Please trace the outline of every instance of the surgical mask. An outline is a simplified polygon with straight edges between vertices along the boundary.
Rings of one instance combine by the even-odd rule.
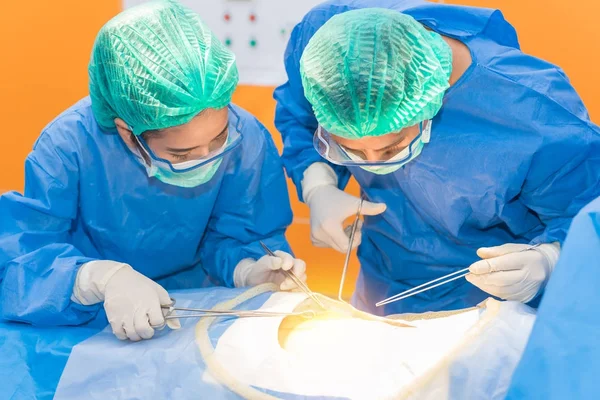
[[[220,158],[197,169],[187,172],[179,173],[175,173],[169,170],[165,170],[161,168],[155,167],[154,168],[145,166],[149,177],[155,177],[162,182],[168,184],[180,187],[191,188],[201,185],[209,181],[213,178],[222,162],[224,158]],[[175,164],[178,166],[181,164]]]
[[[135,136],[135,139],[138,143],[139,149],[135,149],[134,153],[145,168],[148,176],[157,178],[161,182],[175,186],[189,188],[195,187],[203,184],[211,180],[219,169],[225,154],[234,148],[240,143],[242,139],[240,119],[236,112],[231,107],[229,110],[230,114],[227,139],[221,147],[212,151],[207,157],[174,164],[167,160],[160,158],[154,154],[152,150],[141,137]],[[146,157],[142,156],[140,149],[144,152]]]
[[[135,149],[134,153],[145,168],[148,176],[156,178],[162,182],[170,185],[187,188],[196,187],[205,183],[214,177],[223,159],[222,157],[216,159],[197,168],[187,171],[184,170],[194,167],[197,163],[197,160],[188,161],[171,165],[176,169],[185,171],[186,172],[174,172],[169,169],[160,167],[153,163],[148,164],[144,159],[138,149]],[[226,142],[222,148],[226,147],[228,143]]]
[[[431,128],[432,123],[429,121],[426,127],[421,134],[414,139],[409,146],[401,151],[396,155],[392,157],[384,163],[377,165],[359,165],[364,170],[379,175],[386,175],[395,172],[405,165],[419,156],[425,144],[429,142],[430,138]],[[352,160],[358,162],[364,162],[364,159],[350,152],[345,151],[346,155]]]

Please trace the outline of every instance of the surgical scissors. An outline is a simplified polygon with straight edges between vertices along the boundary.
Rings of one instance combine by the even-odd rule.
[[[470,267],[465,268],[443,276],[402,292],[376,303],[376,307],[378,307],[392,303],[412,296],[446,284],[458,279],[462,278],[469,274]],[[516,252],[523,252],[537,248],[541,244],[535,244]]]
[[[310,310],[299,312],[276,312],[268,311],[246,310],[223,310],[205,309],[181,307],[175,307],[176,302],[175,298],[171,298],[171,303],[167,305],[161,305],[161,308],[167,310],[164,316],[164,322],[159,325],[151,325],[152,328],[157,329],[162,329],[166,324],[167,320],[171,319],[190,318],[215,317],[231,317],[236,318],[259,317],[276,317],[299,316],[307,318],[312,318],[316,316],[315,312]],[[188,312],[191,314],[172,314],[176,311]]]
[[[325,310],[325,307],[312,290],[300,279],[298,277],[293,271],[289,270],[282,270],[287,277],[288,277],[305,293],[318,305]],[[260,241],[261,245],[267,254],[273,257],[278,257],[275,253],[268,248],[264,242]]]
[[[338,299],[343,302],[345,302],[342,297],[342,294],[346,276],[352,250],[352,246],[360,218],[362,208],[363,204],[364,198],[361,196],[354,222],[351,229],[351,233],[349,239],[349,243],[346,255],[339,288],[338,295]]]

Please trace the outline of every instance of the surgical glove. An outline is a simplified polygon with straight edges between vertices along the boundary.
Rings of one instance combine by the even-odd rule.
[[[151,325],[157,326],[165,323],[164,314],[167,310],[162,310],[161,305],[171,304],[170,296],[164,288],[145,276],[136,271],[129,265],[112,261],[93,261],[83,265],[78,272],[73,292],[72,300],[80,304],[89,305],[104,301],[104,306],[108,320],[114,333],[119,339],[137,341],[144,339],[150,339],[154,334],[154,329]],[[172,329],[177,329],[181,326],[178,319],[168,319],[165,324]]]
[[[264,256],[257,261],[252,259],[244,259],[237,265],[234,271],[234,283],[236,287],[240,287],[255,286],[264,283],[271,282],[277,284],[282,291],[295,289],[297,286],[292,279],[288,277],[283,271],[291,270],[301,281],[306,282],[306,266],[305,262],[299,259],[295,259],[292,255],[282,251],[274,251],[275,257],[268,255]]]
[[[359,207],[360,199],[337,188],[337,176],[329,165],[319,162],[311,165],[305,172],[302,182],[303,197],[310,210],[311,240],[316,247],[331,247],[339,252],[346,253],[349,245],[349,238],[352,226],[343,227],[343,223],[348,217],[355,216]],[[364,200],[361,211],[361,215],[376,216],[386,211],[386,205],[381,203],[374,203]],[[363,223],[360,219],[351,248],[357,247],[361,243],[362,237],[361,230]]]
[[[531,246],[526,244],[506,244],[501,246],[488,248],[480,248],[476,253],[483,259],[469,266],[470,274],[465,277],[471,283],[484,291],[502,299],[518,301],[526,303],[534,299],[545,286],[555,266],[560,254],[560,244],[556,242],[551,244],[542,244],[528,250]]]

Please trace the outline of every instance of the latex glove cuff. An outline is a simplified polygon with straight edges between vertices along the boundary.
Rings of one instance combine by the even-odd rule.
[[[238,288],[246,287],[247,276],[248,276],[253,266],[256,262],[256,260],[251,258],[247,258],[240,261],[237,265],[234,270],[233,278],[234,286]]]
[[[301,182],[302,192],[302,196],[306,204],[309,204],[311,198],[317,188],[324,186],[333,186],[337,189],[338,182],[338,178],[336,173],[327,163],[317,162],[310,165],[305,171]]]
[[[73,289],[71,300],[82,305],[93,305],[104,301],[104,297],[106,285],[111,278],[119,271],[124,268],[133,269],[128,264],[107,260],[96,260],[83,264],[78,270]]]
[[[532,249],[533,251],[537,251],[545,257],[547,269],[548,277],[549,278],[555,267],[559,258],[560,254],[560,243],[558,242],[547,244],[542,244]]]

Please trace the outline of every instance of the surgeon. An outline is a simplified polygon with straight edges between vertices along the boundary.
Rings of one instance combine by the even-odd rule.
[[[316,7],[294,28],[284,57],[288,81],[276,90],[276,125],[284,140],[283,164],[310,209],[311,237],[314,244],[345,252],[350,245],[343,221],[357,212],[360,199],[343,191],[351,175],[360,183],[364,225],[354,241],[362,265],[353,301],[359,308],[378,314],[456,309],[475,305],[489,296],[536,305],[559,257],[561,244],[574,215],[592,199],[600,195],[600,132],[561,68],[521,52],[515,30],[497,10],[435,4],[417,0],[333,0]],[[471,272],[465,277],[379,309],[374,303],[410,288],[465,268]]]
[[[102,302],[113,331],[119,339],[141,340],[153,337],[154,327],[165,323],[161,306],[171,302],[167,289],[198,287],[213,284],[239,288],[271,281],[285,290],[295,287],[282,271],[291,269],[305,281],[305,262],[293,258],[283,233],[292,219],[282,165],[269,133],[251,114],[230,103],[239,78],[234,58],[195,14],[172,1],[155,1],[124,11],[106,24],[98,33],[89,66],[89,96],[62,113],[43,130],[26,162],[26,182],[24,194],[12,192],[0,196],[0,315],[5,319],[40,325],[77,325],[94,319]],[[259,241],[276,251],[276,257],[265,256]],[[180,327],[177,319],[167,321],[171,328]]]

